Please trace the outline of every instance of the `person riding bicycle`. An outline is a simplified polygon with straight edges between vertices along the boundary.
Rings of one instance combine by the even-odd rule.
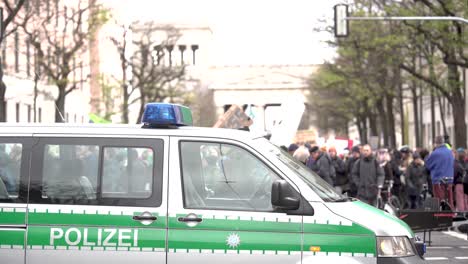
[[[433,190],[434,197],[439,199],[441,201],[447,199],[449,204],[453,207],[453,186],[454,164],[454,158],[452,154],[451,150],[446,147],[444,139],[442,136],[437,136],[434,140],[435,147],[432,153],[428,156],[426,160],[425,165],[431,175]],[[444,184],[441,182],[445,177],[448,184]],[[444,191],[445,185],[448,189]],[[448,197],[444,194],[447,192],[448,193]]]

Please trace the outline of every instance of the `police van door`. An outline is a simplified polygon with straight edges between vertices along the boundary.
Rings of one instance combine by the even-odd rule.
[[[272,182],[281,178],[272,168],[273,166],[261,158],[251,149],[236,142],[224,140],[216,141],[212,139],[171,138],[169,215],[168,220],[168,263],[285,263],[301,263],[301,240],[302,216],[273,212],[271,201]]]
[[[145,263],[166,263],[166,190],[162,184],[167,182],[167,166],[162,165],[167,158],[166,142],[168,138],[113,138],[47,137],[41,137],[33,150],[28,221],[26,259],[26,264],[45,263],[128,263],[132,262]]]
[[[27,206],[27,191],[29,171],[31,143],[31,138],[23,138],[19,137],[11,138],[0,137],[0,142],[0,259],[2,263],[17,264],[24,263],[25,255],[26,214]]]

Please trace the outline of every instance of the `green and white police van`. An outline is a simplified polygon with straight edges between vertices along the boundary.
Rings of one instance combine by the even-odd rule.
[[[394,217],[359,201],[349,199],[337,193],[316,175],[264,138],[245,131],[190,127],[191,113],[187,108],[168,104],[148,104],[142,121],[144,125],[18,125],[5,124],[0,127],[0,264],[78,263],[155,263],[356,263],[425,263],[415,247],[415,235],[406,224]]]

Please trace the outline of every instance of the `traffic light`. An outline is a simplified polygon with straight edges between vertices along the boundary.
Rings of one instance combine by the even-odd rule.
[[[348,16],[348,5],[344,4],[338,4],[334,6],[334,31],[335,37],[347,37],[348,35],[349,27],[347,18]]]

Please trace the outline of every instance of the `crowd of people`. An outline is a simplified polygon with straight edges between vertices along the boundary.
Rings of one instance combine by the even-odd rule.
[[[388,189],[390,194],[398,199],[401,208],[418,209],[423,207],[424,198],[434,197],[449,204],[454,211],[468,211],[468,151],[462,148],[455,149],[448,141],[448,137],[439,136],[434,139],[434,146],[431,151],[421,148],[411,149],[408,145],[396,150],[391,150],[384,148],[373,150],[370,145],[358,145],[353,147],[344,154],[338,155],[335,147],[291,144],[287,149],[290,154],[320,176],[324,180],[335,187],[336,191],[358,199],[376,207],[383,190]]]

